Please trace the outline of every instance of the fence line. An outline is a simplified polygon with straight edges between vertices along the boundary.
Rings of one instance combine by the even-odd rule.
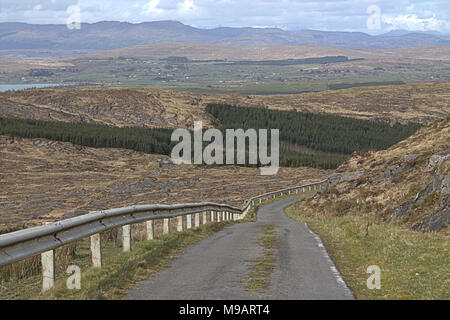
[[[244,219],[251,207],[255,205],[256,200],[260,203],[264,200],[290,194],[303,192],[318,191],[328,187],[328,179],[318,182],[266,193],[249,199],[242,209],[228,205],[211,202],[199,203],[190,203],[171,205],[143,205],[100,211],[96,211],[80,216],[40,226],[0,235],[0,267],[5,266],[20,260],[36,255],[41,253],[42,273],[42,290],[46,291],[54,286],[55,278],[55,264],[54,249],[90,236],[92,267],[99,268],[102,264],[101,240],[100,233],[117,227],[122,227],[122,247],[124,252],[130,251],[132,238],[131,233],[131,225],[146,222],[146,240],[154,240],[154,220],[163,219],[163,234],[170,233],[169,218],[177,218],[177,231],[183,231],[182,217],[187,216],[187,229],[200,226],[200,219],[205,224],[209,212],[210,222],[233,221]],[[192,226],[192,217],[194,221]]]

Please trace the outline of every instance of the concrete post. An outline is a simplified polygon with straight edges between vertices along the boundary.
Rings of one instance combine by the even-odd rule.
[[[223,211],[222,214],[222,221],[225,221],[226,219],[225,215],[225,211]]]
[[[42,273],[42,292],[44,292],[52,288],[53,288],[55,280],[55,267],[54,252],[55,251],[51,250],[46,252],[41,253]]]
[[[202,218],[203,221],[202,222],[203,225],[207,224],[207,213],[206,211],[202,213],[203,220]]]
[[[215,221],[214,215],[214,211],[211,211],[210,214],[210,221],[213,222]]]
[[[182,232],[183,230],[183,216],[178,216],[177,219],[177,230],[178,232]]]
[[[99,268],[102,266],[102,262],[101,241],[101,235],[99,234],[95,234],[90,237],[91,251],[91,256],[92,266],[95,268]]]
[[[303,193],[306,191],[304,186],[303,189]]]
[[[153,220],[150,220],[146,222],[146,236],[147,240],[152,240],[154,239],[153,226],[154,223]]]
[[[217,222],[221,222],[221,212],[217,211],[216,214],[216,220]]]
[[[169,232],[169,218],[164,218],[163,221],[163,234],[168,234]]]
[[[186,216],[187,222],[187,229],[191,229],[192,227],[192,221],[191,216],[190,214]]]
[[[200,213],[195,213],[194,217],[194,221],[196,229],[198,226],[199,228],[200,222]]]
[[[259,202],[261,205],[262,200],[260,197]]]
[[[123,248],[123,252],[127,252],[131,251],[131,227],[130,225],[126,225],[122,227],[122,232]]]

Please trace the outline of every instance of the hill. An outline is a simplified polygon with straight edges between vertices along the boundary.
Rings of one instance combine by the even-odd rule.
[[[129,150],[108,148],[96,149],[43,139],[26,139],[0,136],[1,159],[0,164],[0,230],[27,227],[87,213],[91,210],[108,209],[138,204],[150,204],[155,203],[166,204],[211,201],[241,206],[246,199],[258,194],[325,178],[331,171],[308,168],[281,168],[276,176],[260,176],[258,168],[198,166],[190,165],[177,166],[171,163],[170,158],[160,155],[150,155]]]
[[[388,34],[373,36],[359,32],[337,32],[310,30],[287,31],[274,28],[229,28],[201,29],[188,26],[176,21],[157,21],[134,24],[125,22],[106,21],[91,24],[83,23],[80,30],[70,30],[64,25],[37,25],[22,23],[0,23],[0,40],[2,44],[2,56],[22,53],[25,56],[60,56],[102,50],[121,48],[129,46],[166,42],[189,42],[207,44],[247,45],[291,45],[324,46],[345,49],[388,49],[421,45],[449,45],[450,41],[447,37],[438,34],[412,33],[397,35]]]
[[[298,204],[298,209],[312,216],[331,217],[358,217],[363,216],[375,222],[393,223],[402,225],[417,231],[439,231],[448,232],[450,218],[450,116],[419,130],[416,134],[384,151],[355,152],[330,178],[330,189],[313,199],[303,201]]]
[[[450,83],[435,83],[411,84],[388,86],[364,87],[287,95],[202,94],[198,94],[168,90],[141,88],[94,88],[33,89],[22,91],[0,93],[0,117],[7,117],[47,120],[94,123],[121,126],[133,125],[138,126],[176,128],[180,127],[191,128],[194,120],[203,120],[205,128],[213,126],[214,120],[205,110],[207,103],[221,103],[281,110],[291,110],[338,115],[363,119],[380,120],[392,123],[398,122],[409,122],[428,123],[447,116],[450,112]]]

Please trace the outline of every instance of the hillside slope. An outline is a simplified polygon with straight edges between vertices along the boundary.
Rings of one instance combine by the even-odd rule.
[[[312,199],[301,201],[299,207],[309,215],[322,216],[365,216],[374,221],[399,224],[418,231],[439,231],[448,232],[450,218],[450,116],[419,130],[416,134],[384,151],[355,152],[330,178],[330,188],[324,193]]]
[[[213,126],[214,120],[205,111],[205,106],[209,103],[224,103],[245,106],[252,106],[272,109],[305,111],[315,113],[327,113],[363,119],[380,120],[391,122],[409,122],[427,123],[444,117],[450,113],[450,83],[437,83],[409,84],[403,85],[366,87],[299,94],[279,95],[202,94],[143,88],[100,88],[96,87],[81,89],[76,88],[64,89],[36,89],[21,91],[0,93],[0,117],[4,117],[96,123],[123,126],[165,127],[167,128],[192,127],[194,120],[202,120],[205,127]]]
[[[174,165],[167,156],[146,154],[129,150],[109,148],[91,148],[43,139],[27,139],[0,136],[0,234],[2,229],[27,227],[87,213],[91,210],[101,210],[140,204],[170,204],[192,202],[212,201],[242,206],[245,200],[255,195],[292,186],[324,179],[331,171],[308,168],[281,168],[276,176],[261,176],[257,168],[249,168],[229,166],[214,166]]]

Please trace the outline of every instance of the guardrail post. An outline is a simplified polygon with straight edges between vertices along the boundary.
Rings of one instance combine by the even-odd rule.
[[[202,213],[202,223],[203,225],[207,224],[207,212],[205,211],[203,212]]]
[[[164,218],[163,221],[163,234],[168,234],[169,232],[169,218]]]
[[[191,216],[189,213],[187,216],[186,214],[187,224],[187,229],[191,229],[192,227],[192,221]]]
[[[92,265],[95,268],[99,268],[102,266],[102,262],[101,241],[101,236],[98,232],[98,234],[92,235],[90,238],[91,257]]]
[[[153,226],[153,220],[150,220],[146,222],[146,236],[147,240],[152,240],[154,239]]]
[[[218,211],[216,213],[216,222],[220,222],[221,220],[221,213],[222,212]]]
[[[214,215],[214,211],[211,211],[210,214],[210,221],[213,222],[215,221]]]
[[[126,225],[122,227],[122,232],[123,248],[123,252],[127,252],[131,251],[131,227],[130,225]]]
[[[298,194],[298,189],[296,189],[296,194]]]
[[[177,230],[178,232],[182,232],[183,230],[183,216],[178,216],[177,219]]]
[[[55,280],[55,269],[54,250],[52,250],[45,252],[41,253],[42,275],[42,292],[45,292],[50,289],[53,288]]]
[[[194,221],[196,229],[198,226],[199,228],[200,222],[200,215],[199,213],[195,213],[194,217]]]
[[[226,219],[226,215],[225,211],[222,211],[222,221],[225,221]]]

